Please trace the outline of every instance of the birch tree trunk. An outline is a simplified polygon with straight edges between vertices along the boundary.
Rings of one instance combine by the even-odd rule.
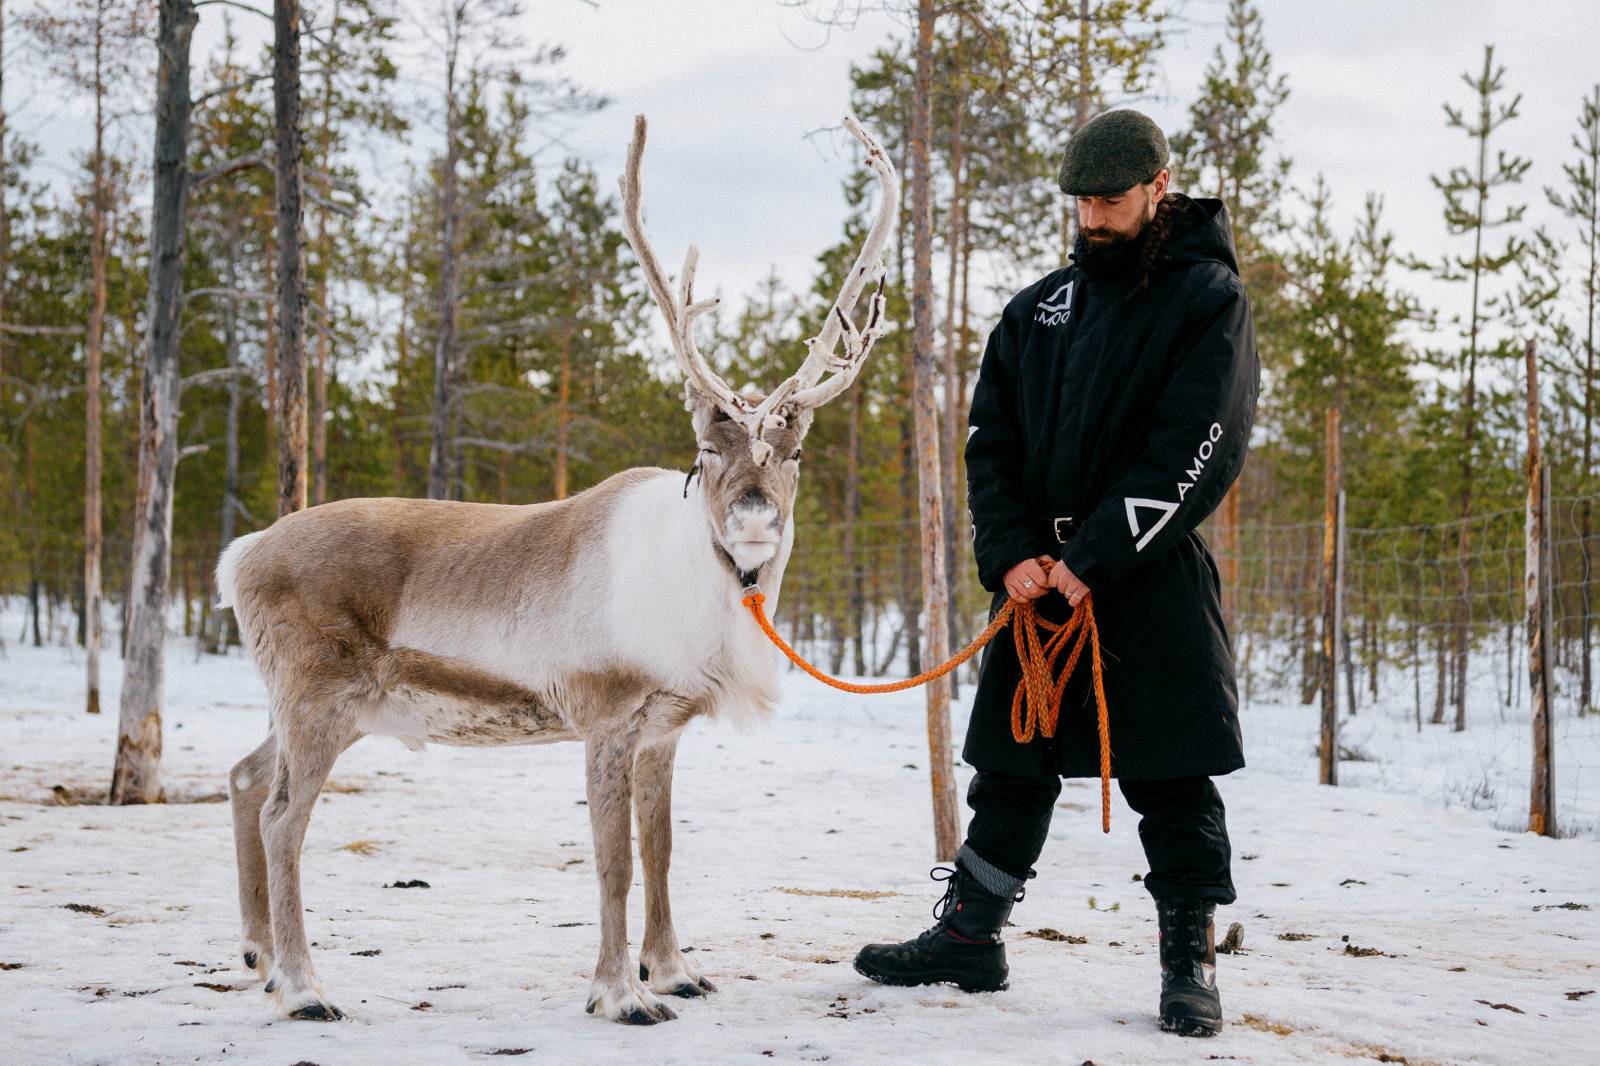
[[[147,357],[141,392],[140,471],[144,490],[137,513],[126,652],[116,755],[108,801],[113,804],[160,802],[164,798],[159,775],[162,739],[163,658],[177,449],[180,307],[188,189],[187,152],[190,118],[190,48],[197,17],[194,0],[162,0],[159,14],[158,53]]]
[[[302,150],[300,85],[299,0],[275,0],[274,88],[276,185],[278,360],[278,516],[305,508],[307,500],[307,375],[304,331],[306,296],[304,261],[302,251]]]
[[[1525,346],[1527,386],[1527,490],[1524,581],[1530,689],[1530,712],[1533,742],[1529,822],[1528,831],[1553,837],[1558,836],[1549,691],[1551,622],[1552,618],[1549,529],[1548,470],[1544,467],[1540,438],[1540,403],[1535,342],[1529,339]]]
[[[922,553],[921,562],[927,617],[927,658],[935,665],[949,658],[948,606],[939,459],[938,411],[934,389],[934,348],[931,193],[931,153],[933,37],[936,14],[933,0],[919,0],[912,116],[913,347],[913,401],[918,469]],[[936,859],[952,861],[958,844],[957,811],[950,736],[950,692],[947,675],[926,685],[926,708]]]

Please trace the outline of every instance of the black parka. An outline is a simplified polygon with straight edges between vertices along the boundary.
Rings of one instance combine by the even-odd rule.
[[[990,617],[1005,602],[1004,574],[1019,562],[1042,555],[1062,560],[1091,589],[1103,654],[1113,775],[1132,779],[1224,774],[1244,766],[1231,647],[1221,616],[1219,571],[1196,526],[1217,507],[1244,462],[1260,383],[1250,305],[1238,274],[1227,210],[1220,200],[1178,197],[1173,224],[1143,288],[1140,242],[1090,248],[1080,238],[1071,266],[1052,272],[1012,298],[987,342],[971,404],[965,455],[978,578],[994,595]],[[1086,655],[1066,689],[1056,736],[1015,743],[1010,710],[1020,672],[1009,626],[984,651],[962,758],[978,769],[1021,774],[1099,775],[1098,729]],[[1070,614],[1065,599],[1053,590],[1035,602],[1041,614],[1059,623]]]

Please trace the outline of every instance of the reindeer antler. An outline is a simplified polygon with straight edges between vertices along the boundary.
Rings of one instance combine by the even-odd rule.
[[[808,358],[785,386],[793,384],[789,402],[798,407],[817,407],[834,398],[853,382],[877,338],[884,332],[883,325],[885,266],[881,257],[897,219],[900,191],[898,176],[883,147],[851,116],[844,117],[844,126],[865,146],[867,165],[878,175],[883,191],[878,213],[819,333],[808,341]],[[858,330],[850,317],[873,272],[877,274],[877,288],[870,299],[866,329]],[[841,334],[846,342],[843,358],[834,354]],[[833,376],[819,382],[825,372],[831,372]]]
[[[619,181],[622,198],[625,235],[640,262],[653,297],[665,318],[678,364],[689,381],[733,418],[746,423],[753,413],[751,405],[730,387],[710,368],[696,346],[693,335],[694,319],[718,305],[716,297],[696,303],[693,299],[693,282],[698,256],[697,246],[691,245],[687,252],[676,295],[670,289],[643,228],[639,169],[646,138],[646,119],[641,113],[636,116],[625,169]]]
[[[676,296],[672,293],[642,227],[639,169],[647,126],[643,115],[637,115],[625,169],[619,183],[622,192],[624,232],[643,268],[649,288],[666,321],[678,363],[688,379],[727,414],[747,429],[755,462],[764,464],[772,449],[761,437],[764,427],[783,418],[780,409],[816,408],[834,398],[853,382],[877,338],[883,333],[885,267],[881,256],[896,222],[900,191],[898,175],[880,144],[851,116],[844,117],[844,125],[866,148],[868,165],[878,176],[884,192],[878,213],[819,333],[807,341],[808,355],[801,367],[755,406],[733,390],[710,368],[694,343],[693,320],[719,303],[716,299],[693,302],[692,287],[698,252],[694,245],[689,247]],[[877,288],[870,300],[866,328],[858,330],[850,317],[871,276],[877,274]],[[834,353],[842,335],[846,349],[842,357]]]

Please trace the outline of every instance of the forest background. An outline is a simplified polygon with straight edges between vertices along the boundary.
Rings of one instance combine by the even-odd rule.
[[[522,503],[568,496],[629,465],[689,466],[694,450],[675,370],[618,221],[614,184],[633,111],[651,115],[650,229],[669,264],[694,240],[724,307],[705,324],[701,347],[730,382],[768,387],[794,368],[837,289],[877,194],[837,120],[848,109],[880,137],[909,183],[887,282],[889,329],[852,392],[822,411],[808,441],[783,627],[836,671],[916,670],[977,630],[987,604],[970,571],[961,457],[966,401],[988,331],[1008,294],[1067,260],[1072,208],[1052,180],[1065,138],[1097,112],[1126,104],[1157,116],[1173,144],[1176,188],[1228,202],[1265,371],[1253,453],[1236,490],[1208,525],[1246,675],[1314,699],[1327,674],[1318,560],[1331,444],[1338,448],[1359,601],[1340,624],[1351,688],[1378,696],[1384,668],[1417,674],[1417,712],[1465,730],[1472,661],[1505,650],[1508,699],[1519,635],[1529,342],[1535,347],[1546,459],[1557,504],[1561,692],[1572,715],[1590,712],[1596,326],[1600,320],[1600,70],[1581,45],[1600,36],[1600,16],[1582,4],[1462,5],[1446,26],[1423,5],[1333,5],[1241,0],[959,0],[953,3],[591,3],[151,0],[0,1],[0,592],[23,606],[1,639],[86,647],[88,707],[98,710],[101,643],[133,664],[171,628],[216,653],[235,636],[211,606],[210,563],[226,542],[297,506],[354,496],[395,495]],[[296,124],[291,132],[275,94],[273,6],[297,9]],[[189,85],[158,77],[158,37],[170,71],[183,44]],[[171,563],[141,590],[136,552]],[[939,514],[918,513],[923,483],[938,481]],[[159,795],[129,770],[124,798]],[[172,139],[178,96],[188,102],[182,140]]]

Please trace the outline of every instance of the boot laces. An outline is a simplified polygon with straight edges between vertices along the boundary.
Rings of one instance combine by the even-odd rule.
[[[946,883],[947,887],[942,898],[935,902],[932,909],[932,915],[940,925],[943,925],[945,916],[958,891],[957,875],[959,871],[955,868],[944,866],[935,866],[930,871],[929,875],[933,880]]]
[[[961,867],[935,866],[930,871],[929,875],[933,880],[947,883],[947,887],[942,898],[935,903],[932,910],[933,917],[942,925],[951,904],[959,893],[961,876],[971,879],[972,875]],[[1025,898],[1026,886],[1023,885],[1012,898],[1013,903],[1020,902]],[[1028,876],[1033,876],[1031,869]]]

